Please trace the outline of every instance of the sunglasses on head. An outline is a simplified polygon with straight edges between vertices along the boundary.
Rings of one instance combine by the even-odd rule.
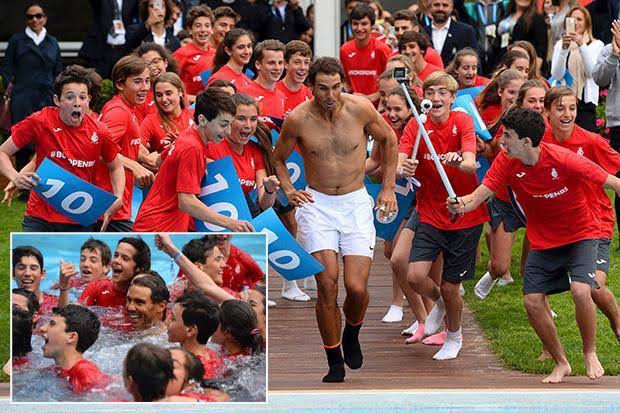
[[[38,13],[34,14],[26,14],[26,18],[29,20],[35,19],[41,19],[44,17],[46,17],[46,15],[42,13]]]

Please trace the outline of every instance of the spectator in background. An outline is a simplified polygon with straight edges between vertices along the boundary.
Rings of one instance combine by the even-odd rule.
[[[256,14],[256,26],[254,29],[261,40],[270,39],[275,39],[279,40],[285,44],[292,40],[298,40],[301,34],[307,31],[312,26],[305,17],[299,0],[274,0],[269,4],[258,4]]]
[[[444,67],[449,65],[457,51],[465,47],[471,47],[476,48],[477,43],[475,33],[472,27],[466,24],[452,20],[451,15],[454,8],[453,0],[431,0],[430,4],[433,21],[431,25],[426,27],[426,31],[432,41],[433,48],[440,53]]]
[[[169,17],[166,19],[165,24],[167,29],[171,29],[174,35],[176,35],[183,30],[183,6],[180,0],[169,0],[169,4],[170,10]]]
[[[200,0],[200,3],[205,3],[213,10],[220,7],[225,6],[231,7],[235,12],[239,14],[241,18],[236,26],[248,30],[256,30],[256,12],[257,7],[254,0],[251,1],[247,0]]]
[[[363,3],[368,4],[370,0],[345,0],[345,6],[347,19],[342,24],[340,28],[341,35],[340,40],[341,38],[341,45],[345,43],[353,38],[353,31],[351,25],[350,19],[350,15],[352,11],[358,4]]]
[[[490,79],[479,75],[480,71],[480,64],[478,55],[474,49],[466,47],[457,52],[451,64],[446,68],[446,72],[454,77],[457,81],[459,85],[459,89],[463,89],[481,86],[483,86],[489,83]]]
[[[179,39],[181,47],[185,46],[191,42],[191,33],[186,29],[184,29],[179,32],[178,31],[177,38]]]
[[[548,62],[551,62],[551,55],[553,52],[554,45],[561,39],[564,32],[564,22],[570,8],[579,3],[575,0],[557,0],[558,5],[553,5],[554,0],[544,0],[543,5],[543,11],[548,28],[548,39],[549,43],[547,56],[540,56]]]
[[[578,102],[575,124],[591,132],[596,132],[596,108],[599,98],[599,87],[592,77],[592,70],[596,62],[596,58],[605,45],[601,41],[593,38],[591,18],[586,8],[575,6],[568,11],[567,17],[573,17],[575,32],[565,32],[555,45],[552,59],[551,74],[556,79],[564,79],[567,70],[573,79],[572,88],[576,94]]]
[[[87,35],[78,56],[85,59],[88,65],[95,68],[103,78],[110,78],[112,69],[118,60],[126,54],[125,43],[126,30],[130,25],[138,22],[138,0],[110,0],[106,1],[96,0],[90,0],[91,7],[93,14],[93,22],[91,31]]]
[[[413,31],[408,31],[399,39],[398,47],[400,54],[407,56],[411,59],[414,65],[414,71],[422,83],[430,73],[440,71],[443,69],[426,62],[425,57],[427,51],[431,46],[430,42],[425,34],[420,33]]]
[[[226,6],[216,8],[213,12],[214,19],[213,30],[208,40],[209,44],[212,48],[216,49],[222,41],[227,32],[236,26],[240,19],[240,15],[231,8]]]
[[[400,40],[404,33],[408,31],[414,31],[420,33],[427,34],[420,25],[414,13],[409,10],[400,10],[393,15],[396,40]],[[424,59],[426,62],[443,69],[444,67],[441,57],[437,51],[431,47],[429,47],[424,55]],[[393,53],[398,54],[398,45]]]
[[[174,36],[172,29],[165,26],[165,23],[170,17],[172,7],[169,0],[139,0],[139,16],[142,22],[129,26],[126,35],[126,50],[132,50],[144,42],[153,42],[160,45],[173,52],[180,47],[180,43],[177,37]]]
[[[616,0],[594,0],[586,6],[592,18],[593,26],[593,37],[599,39],[605,44],[611,43],[612,39],[612,35],[610,30],[613,20],[620,19],[620,3]]]
[[[480,0],[475,3],[475,7],[471,7],[471,14],[470,19],[472,27],[476,30],[479,43],[478,49],[480,60],[478,70],[480,74],[488,75],[493,71],[496,65],[497,59],[495,55],[495,46],[499,44],[498,31],[498,24],[500,20],[505,14],[504,0]]]
[[[508,51],[517,51],[527,55],[529,60],[529,68],[527,71],[527,80],[539,80],[549,88],[549,84],[547,80],[541,73],[540,60],[535,48],[529,41],[520,40],[516,41],[509,45]]]
[[[537,11],[537,2],[534,0],[510,0],[506,11],[506,15],[499,24],[498,29],[499,47],[497,51],[498,56],[502,55],[507,51],[509,44],[519,40],[525,40],[534,45],[537,55],[537,67],[540,68],[547,53],[548,46],[547,31],[544,16]]]
[[[5,88],[13,82],[13,88],[11,104],[11,124],[16,124],[32,114],[47,106],[52,106],[54,93],[53,86],[55,78],[62,70],[62,61],[57,40],[53,37],[48,35],[45,26],[47,22],[47,11],[43,6],[33,1],[25,8],[26,30],[10,36],[1,73]],[[17,170],[21,170],[29,161],[34,151],[33,145],[26,145],[17,152],[16,156]]]
[[[314,24],[315,16],[314,3],[313,3],[309,5],[306,10],[306,19],[312,24]]]

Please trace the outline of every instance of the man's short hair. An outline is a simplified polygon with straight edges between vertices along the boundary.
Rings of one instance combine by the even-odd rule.
[[[567,86],[555,86],[550,89],[546,94],[544,100],[544,107],[546,110],[550,110],[553,103],[558,100],[564,97],[569,96],[573,96],[576,98],[577,96],[575,92],[571,87]]]
[[[304,57],[308,57],[308,58],[312,59],[312,50],[308,44],[302,41],[298,40],[292,40],[286,44],[286,47],[284,57],[285,62],[288,62],[295,54],[299,54]]]
[[[215,20],[213,12],[210,7],[205,4],[200,4],[190,8],[185,18],[185,28],[191,28],[195,20],[200,17],[207,17],[210,19],[212,26]]]
[[[329,57],[322,57],[313,62],[310,67],[308,77],[309,84],[314,85],[316,77],[319,73],[330,75],[335,74],[339,74],[341,81],[344,81],[344,72],[342,67],[337,59]]]
[[[132,55],[126,55],[119,60],[113,67],[111,76],[115,94],[119,92],[117,85],[125,83],[128,78],[132,76],[137,76],[145,72],[148,67],[148,63],[142,58]]]
[[[545,124],[542,115],[538,112],[530,109],[518,108],[514,108],[502,117],[501,121],[505,129],[513,129],[517,134],[519,139],[529,138],[532,142],[532,147],[538,147],[545,132]]]
[[[208,88],[197,95],[196,100],[194,116],[194,122],[199,125],[199,115],[203,115],[208,121],[211,121],[221,113],[227,113],[234,116],[236,112],[236,108],[231,96],[222,90],[214,88]]]
[[[392,18],[395,23],[398,20],[406,20],[411,22],[414,26],[418,24],[418,20],[414,12],[411,11],[407,9],[402,9],[404,10],[400,10],[393,14]]]
[[[80,252],[86,249],[90,251],[99,251],[103,265],[109,265],[111,262],[111,255],[112,257],[111,251],[108,245],[104,242],[100,240],[91,237],[81,245]]]
[[[130,377],[135,385],[144,402],[151,402],[163,398],[168,382],[174,378],[173,368],[173,360],[169,351],[153,344],[144,342],[135,345],[129,350],[126,356],[124,364],[124,372],[126,377]]]
[[[267,39],[256,44],[253,49],[254,53],[254,57],[255,61],[262,62],[264,55],[264,50],[275,51],[279,51],[283,53],[283,56],[286,49],[286,45],[280,41],[275,39]]]
[[[239,21],[240,21],[241,17],[235,10],[228,6],[222,6],[215,8],[213,11],[214,21],[216,21],[221,18],[226,17],[228,17],[234,19],[236,25]]]
[[[12,357],[15,358],[23,357],[32,351],[32,347],[31,343],[33,324],[32,317],[29,311],[24,310],[16,305],[12,305]]]
[[[23,288],[12,288],[12,294],[20,295],[26,298],[28,311],[31,317],[40,310],[40,304],[38,299],[36,295],[31,291],[27,290]]]
[[[146,242],[140,237],[123,237],[118,241],[117,245],[121,243],[126,243],[132,246],[136,249],[136,253],[133,258],[136,265],[135,274],[142,272],[146,272],[150,270],[151,266],[151,253],[150,248]]]
[[[150,291],[150,298],[153,303],[162,303],[160,302],[168,303],[170,300],[170,293],[162,277],[156,271],[150,271],[145,275],[133,278],[131,285],[134,286],[140,286],[148,288]],[[166,316],[166,311],[164,311],[162,315],[162,320],[165,320]]]
[[[91,347],[96,341],[98,337],[101,325],[99,319],[96,314],[87,308],[80,305],[70,304],[64,307],[53,307],[53,314],[64,318],[65,326],[65,332],[77,332],[78,338],[76,349],[79,353],[83,353]]]
[[[90,90],[92,86],[89,78],[86,71],[83,67],[76,65],[72,65],[65,68],[55,79],[53,87],[55,95],[59,97],[62,95],[62,92],[65,85],[72,83],[82,84],[86,85],[88,90]]]
[[[456,80],[450,75],[442,71],[440,72],[436,72],[429,74],[423,83],[422,89],[425,90],[430,87],[437,86],[443,87],[449,91],[453,95],[455,95],[458,89],[458,84]]]
[[[42,271],[44,268],[44,261],[42,253],[36,248],[32,246],[20,246],[13,249],[12,259],[13,273],[15,272],[15,268],[21,261],[22,257],[34,257],[39,264]]]
[[[375,24],[375,13],[373,9],[369,5],[364,3],[360,3],[355,6],[351,12],[349,19],[350,21],[357,20],[361,20],[367,17],[369,18],[371,26]]]
[[[401,38],[398,42],[398,49],[401,54],[406,44],[413,42],[416,42],[424,55],[427,50],[431,45],[430,41],[425,34],[411,30],[404,33]]]
[[[219,306],[212,300],[203,293],[197,291],[193,292],[185,291],[175,303],[183,306],[182,318],[184,325],[189,326],[195,325],[198,331],[197,340],[200,344],[206,344],[210,338],[218,328],[220,315]]]
[[[208,235],[203,237],[190,240],[189,242],[182,247],[182,253],[193,263],[199,263],[204,264],[207,258],[212,254],[213,250],[216,245],[216,241]]]

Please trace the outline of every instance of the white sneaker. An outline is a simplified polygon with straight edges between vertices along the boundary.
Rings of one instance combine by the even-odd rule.
[[[493,287],[497,281],[492,279],[490,273],[486,272],[480,279],[475,286],[474,291],[475,294],[479,299],[484,300],[490,292]]]
[[[313,275],[312,277],[308,277],[304,279],[304,289],[308,291],[317,291],[317,284],[316,280]]]
[[[502,278],[499,278],[497,281],[497,285],[501,287],[506,286],[513,283],[514,281],[515,280],[511,277],[510,279],[506,280]]]
[[[292,281],[284,280],[282,287],[281,297],[288,300],[295,301],[306,302],[311,300],[310,296],[309,296],[298,287],[295,280]]]
[[[397,323],[402,321],[403,317],[403,307],[398,306],[394,305],[390,305],[390,306],[387,312],[384,317],[383,316],[382,322],[387,323]]]
[[[426,320],[425,325],[425,335],[429,336],[439,332],[446,312],[445,305],[443,301],[443,298],[439,298],[430,312]]]
[[[418,321],[415,321],[411,326],[403,330],[402,329],[401,335],[405,336],[408,335],[414,335],[417,330],[419,325]]]

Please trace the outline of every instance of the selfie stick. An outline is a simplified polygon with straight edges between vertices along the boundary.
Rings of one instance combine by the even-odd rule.
[[[402,83],[401,86],[403,91],[410,106],[419,128],[418,133],[422,135],[437,169],[446,190],[450,198],[456,199],[457,197],[442,165],[429,137],[427,132],[413,103],[410,95],[404,83]],[[416,150],[415,145],[414,146],[414,150]]]

